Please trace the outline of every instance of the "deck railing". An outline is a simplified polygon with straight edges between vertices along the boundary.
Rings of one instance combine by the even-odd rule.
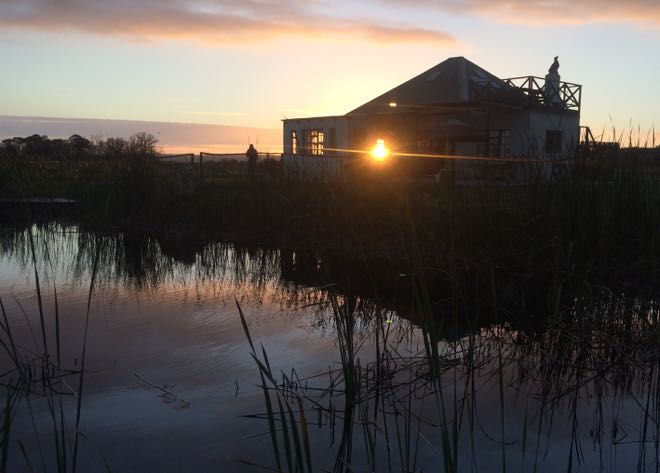
[[[474,99],[488,101],[494,101],[518,105],[554,107],[580,112],[582,85],[559,81],[555,84],[548,82],[542,77],[530,76],[523,76],[505,79],[496,82],[491,80],[473,83],[471,92]]]

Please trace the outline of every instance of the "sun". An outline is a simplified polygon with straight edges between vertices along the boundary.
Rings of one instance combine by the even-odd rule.
[[[372,158],[377,161],[382,161],[386,159],[389,155],[389,151],[385,145],[384,139],[377,139],[376,146],[372,149],[371,154]]]

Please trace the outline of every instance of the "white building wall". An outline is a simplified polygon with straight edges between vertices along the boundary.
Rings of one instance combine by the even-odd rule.
[[[315,180],[326,180],[341,179],[343,175],[343,165],[346,158],[340,157],[346,154],[338,150],[347,149],[349,137],[348,121],[346,117],[341,116],[337,117],[321,117],[284,120],[283,129],[283,141],[284,149],[282,160],[284,177],[292,179]],[[324,132],[323,148],[325,153],[321,156],[312,156],[304,151],[304,142],[305,130],[315,130]],[[297,153],[293,155],[292,142],[292,134],[295,130],[298,146]],[[334,129],[334,145],[331,141],[331,129]]]
[[[321,117],[311,118],[289,119],[283,121],[283,136],[284,154],[288,155],[293,153],[292,144],[292,131],[295,131],[298,143],[298,153],[301,154],[301,149],[304,144],[304,130],[316,130],[323,131],[324,135],[324,149],[332,148],[341,149],[347,149],[349,136],[348,125],[348,121],[346,117],[342,116],[335,117]],[[330,144],[331,129],[335,129],[335,140],[334,147]],[[337,152],[333,154],[341,154]]]
[[[529,127],[531,139],[530,142],[531,145],[530,154],[549,158],[558,156],[556,154],[548,155],[546,152],[546,138],[548,130],[552,130],[561,131],[561,150],[558,157],[565,158],[572,157],[576,151],[579,143],[579,114],[570,112],[543,110],[533,110],[529,112]]]
[[[529,158],[545,158],[556,157],[557,154],[549,155],[545,152],[547,131],[554,130],[562,132],[562,139],[560,157],[570,157],[576,151],[579,140],[579,117],[578,113],[544,109],[537,110],[507,111],[499,111],[491,114],[488,128],[493,130],[498,129],[510,129],[510,153],[512,157]]]
[[[512,114],[510,123],[511,135],[510,141],[511,151],[511,157],[527,158],[530,157],[531,145],[533,140],[530,128],[530,120],[529,111],[521,111],[516,113]]]

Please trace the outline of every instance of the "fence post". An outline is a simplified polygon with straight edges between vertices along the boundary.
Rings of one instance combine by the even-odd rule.
[[[203,183],[204,179],[203,162],[203,152],[200,152],[199,161],[200,168],[199,171],[199,175],[200,183]]]

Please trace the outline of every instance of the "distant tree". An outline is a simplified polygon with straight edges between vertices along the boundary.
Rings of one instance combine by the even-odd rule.
[[[14,137],[3,140],[3,146],[4,144],[3,153],[4,155],[10,157],[14,157],[14,158],[18,157],[23,147],[23,138],[19,137]]]
[[[69,153],[69,149],[68,142],[62,139],[51,139],[49,145],[49,156],[55,159],[61,160],[67,158]]]
[[[77,157],[82,157],[88,155],[92,148],[92,142],[89,140],[77,134],[74,134],[67,140],[70,148],[73,155]]]
[[[157,152],[156,148],[158,140],[151,134],[143,132],[140,132],[130,137],[128,142],[130,154],[134,157],[154,157]]]
[[[128,151],[128,143],[125,139],[121,138],[108,138],[108,139],[99,143],[99,151],[102,156],[108,158],[118,158],[126,155]]]
[[[14,137],[10,139],[11,144],[16,150],[18,152],[23,148],[25,143],[25,139],[21,137]]]
[[[13,139],[7,138],[9,139],[6,139],[2,140],[2,144],[3,154],[8,155],[16,155],[18,150]]]
[[[11,156],[32,159],[52,159],[61,160],[69,158],[80,159],[89,159],[94,157],[114,159],[142,159],[154,157],[157,153],[157,140],[153,135],[146,133],[137,133],[128,139],[122,138],[110,138],[104,139],[97,137],[91,140],[76,134],[72,135],[67,139],[50,139],[46,136],[36,134],[26,137],[16,137],[2,140],[0,150],[3,156]]]
[[[48,150],[49,140],[46,135],[41,135],[35,134],[30,136],[23,139],[24,149],[25,154],[29,157],[36,158],[42,158],[47,156]]]

